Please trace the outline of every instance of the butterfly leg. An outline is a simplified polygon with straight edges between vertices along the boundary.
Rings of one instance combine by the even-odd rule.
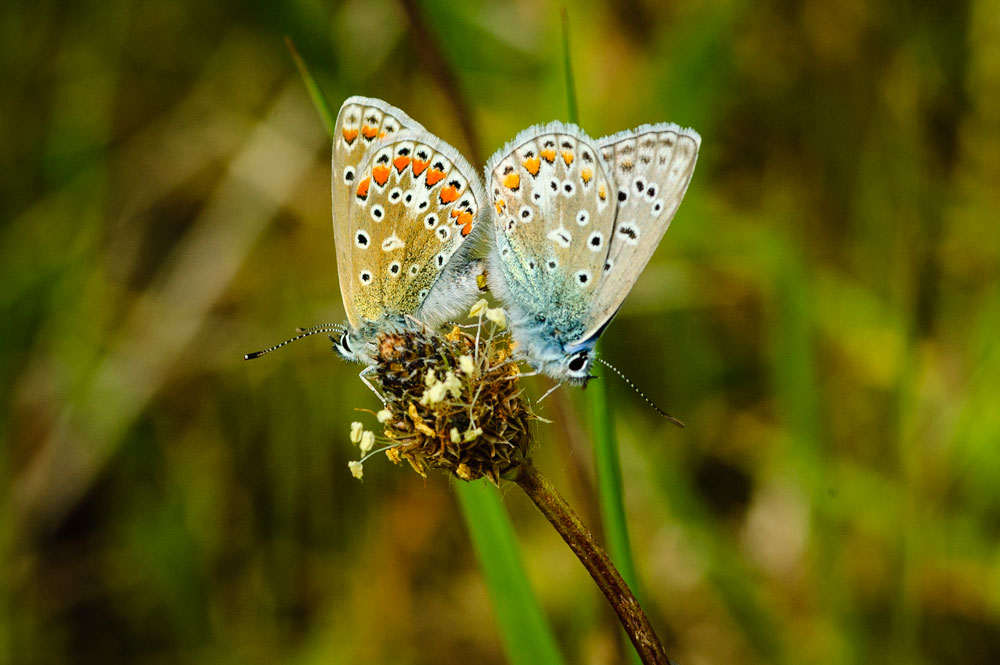
[[[557,383],[551,388],[547,391],[537,400],[535,402],[536,405],[539,404],[547,397],[558,388],[561,387],[562,383]]]
[[[387,406],[387,401],[373,384],[369,380],[366,375],[374,373],[376,369],[376,365],[369,365],[360,372],[358,376],[367,387],[377,396],[384,406]]]

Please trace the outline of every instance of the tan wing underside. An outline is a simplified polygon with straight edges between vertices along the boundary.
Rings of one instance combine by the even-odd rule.
[[[379,147],[387,137],[403,129],[423,130],[422,126],[402,111],[380,100],[361,97],[352,97],[345,101],[338,114],[333,142],[332,175],[333,226],[339,281],[344,305],[350,324],[357,329],[360,324],[359,313],[348,296],[349,272],[354,246],[349,221],[353,194],[357,187],[359,166],[369,154]]]
[[[359,318],[350,322],[357,328],[362,321],[377,321],[389,316],[413,314],[424,300],[435,281],[471,232],[479,210],[476,175],[466,164],[460,164],[433,147],[439,140],[425,132],[400,131],[393,140],[386,139],[361,166],[348,208],[347,240],[349,248],[339,260],[342,291],[347,309]]]

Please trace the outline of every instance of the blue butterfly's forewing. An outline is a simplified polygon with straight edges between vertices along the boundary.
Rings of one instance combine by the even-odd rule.
[[[566,354],[564,346],[583,335],[608,252],[615,211],[608,169],[595,142],[573,125],[554,123],[525,130],[491,159],[486,169],[494,221],[495,246],[491,255],[490,286],[511,312],[513,334],[529,360],[543,372],[556,373]]]
[[[560,380],[585,383],[592,360],[588,353],[619,308],[651,256],[676,211],[692,174],[700,140],[696,132],[664,124],[643,127],[595,141],[573,125],[554,123],[527,129],[491,158],[486,173],[493,218],[494,241],[490,257],[490,287],[511,312],[513,334],[528,361],[540,371]]]

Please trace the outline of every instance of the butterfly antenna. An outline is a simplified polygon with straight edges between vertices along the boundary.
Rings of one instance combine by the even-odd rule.
[[[328,324],[330,325],[318,326],[307,329],[302,333],[271,347],[263,350],[245,354],[244,359],[249,360],[254,359],[281,348],[291,343],[316,334],[330,332],[343,332],[344,327],[336,324]]]
[[[296,333],[304,333],[312,331],[322,332],[333,331],[343,332],[347,328],[342,324],[332,323],[323,324],[309,327],[302,327],[300,326],[296,328]]]
[[[599,362],[612,370],[630,387],[640,396],[646,401],[646,403],[662,416],[679,427],[684,428],[684,423],[666,412],[659,407],[648,397],[627,377],[618,369],[606,361],[600,358],[594,358]]]

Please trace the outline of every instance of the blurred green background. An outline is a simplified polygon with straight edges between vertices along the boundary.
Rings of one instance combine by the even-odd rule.
[[[348,425],[376,400],[318,337],[251,364],[241,356],[290,335],[296,326],[343,320],[330,230],[329,141],[281,40],[291,35],[335,106],[351,94],[381,96],[480,163],[524,126],[566,116],[558,4],[537,2],[130,0],[4,3],[1,11],[0,182],[0,497],[0,658],[13,663],[505,663],[489,600],[449,481],[372,459],[360,484],[349,475]],[[1000,5],[996,0],[899,2],[579,0],[569,10],[581,123],[593,137],[664,119],[698,129],[704,144],[690,191],[662,245],[604,339],[605,356],[689,427],[671,427],[613,376],[607,382],[619,438],[636,563],[647,608],[671,655],[681,663],[998,663],[1000,642]],[[519,491],[504,490],[530,577],[568,663],[611,663],[619,657],[617,625],[581,566]],[[542,404],[537,461],[590,523],[597,524],[589,441],[580,391],[563,388]]]

